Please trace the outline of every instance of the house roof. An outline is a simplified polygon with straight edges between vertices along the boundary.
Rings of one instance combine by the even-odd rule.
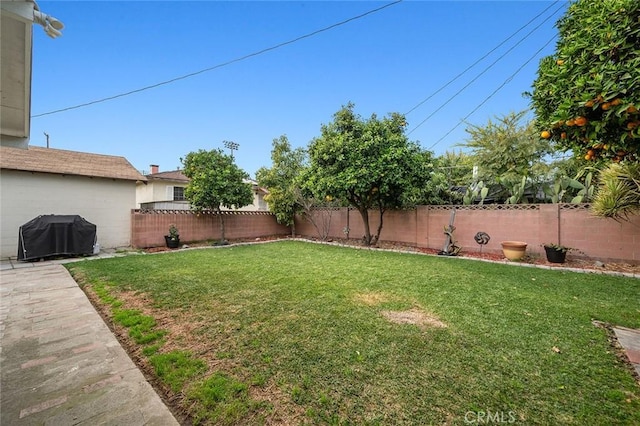
[[[146,178],[137,171],[125,157],[114,156],[55,149],[31,146],[26,149],[2,146],[0,150],[0,165],[2,169],[70,175],[140,181],[146,181]]]
[[[165,180],[178,181],[186,183],[190,182],[188,178],[179,170],[173,170],[175,171],[170,171],[154,173],[145,175],[149,180]]]

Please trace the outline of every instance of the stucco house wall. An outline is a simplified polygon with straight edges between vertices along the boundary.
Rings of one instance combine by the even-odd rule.
[[[130,246],[130,222],[131,210],[135,203],[135,191],[132,182],[75,176],[71,176],[3,170],[0,174],[0,188],[2,197],[1,214],[1,257],[15,257],[17,253],[18,231],[20,226],[39,215],[53,214],[68,215],[78,214],[90,222],[97,225],[97,240],[101,247],[108,248]]]
[[[79,215],[97,226],[97,241],[103,249],[129,246],[131,241],[131,211],[136,207],[136,181],[145,179],[126,159],[120,157],[35,147],[27,149],[0,147],[0,257],[17,257],[19,227],[37,216],[50,214]]]

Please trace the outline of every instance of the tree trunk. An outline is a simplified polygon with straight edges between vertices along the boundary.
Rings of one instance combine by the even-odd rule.
[[[296,237],[295,224],[295,218],[294,218],[291,225],[291,234],[292,238],[294,238]]]
[[[371,241],[372,237],[371,236],[369,222],[368,209],[364,208],[365,209],[358,208],[358,212],[359,211],[362,218],[365,232],[364,241],[365,245],[369,246],[370,244],[371,246]]]
[[[224,218],[224,214],[222,214],[221,210],[218,206],[217,210],[220,220],[221,240],[222,243],[226,242],[225,233],[225,227]]]
[[[378,226],[376,235],[374,236],[372,244],[375,245],[379,241],[379,237],[383,226],[383,215],[385,211],[384,207],[379,207],[379,226]]]

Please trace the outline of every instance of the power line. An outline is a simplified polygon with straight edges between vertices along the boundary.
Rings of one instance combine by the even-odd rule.
[[[380,7],[370,10],[361,14],[309,33],[298,37],[241,57],[224,62],[217,65],[171,79],[137,89],[115,95],[73,106],[38,114],[31,117],[34,118],[58,113],[80,108],[112,100],[166,85],[233,64],[277,49],[330,30],[367,16],[402,2],[404,0],[397,0]]]
[[[416,105],[404,114],[405,115],[409,114],[454,82],[468,71],[474,67],[511,39],[517,34],[550,9],[555,3],[551,3],[550,5],[537,15],[504,40],[461,72],[423,100]],[[558,11],[556,10],[554,14]]]
[[[495,90],[468,114],[464,117],[450,130],[442,137],[427,149],[430,150],[443,140],[463,123],[469,117],[474,113],[491,98],[507,84],[528,64],[534,59],[535,59],[540,52],[544,49],[555,39],[555,35],[547,41],[542,47],[512,74]]]
[[[536,31],[564,6],[564,4],[558,8],[542,22],[535,27],[515,44],[500,56],[465,85],[452,96],[443,103],[435,110],[411,130],[407,133],[408,135],[415,131],[433,116],[445,107],[449,103],[459,95],[478,79],[512,51]]]

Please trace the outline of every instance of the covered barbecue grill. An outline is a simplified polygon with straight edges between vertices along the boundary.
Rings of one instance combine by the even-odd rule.
[[[18,243],[18,260],[34,260],[56,256],[71,256],[90,255],[94,253],[94,247],[96,243],[96,226],[78,215],[41,215],[26,223],[19,228]]]

